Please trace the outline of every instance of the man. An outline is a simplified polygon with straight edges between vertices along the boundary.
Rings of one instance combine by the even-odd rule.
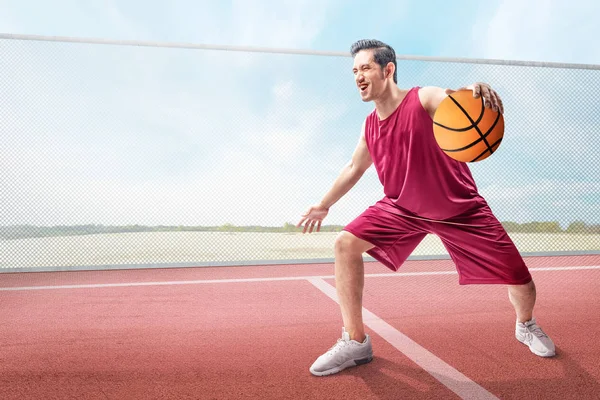
[[[515,246],[478,191],[467,164],[456,161],[444,154],[435,141],[432,118],[441,101],[455,90],[433,87],[414,87],[406,91],[397,87],[396,54],[389,45],[375,40],[360,40],[352,45],[351,52],[354,59],[354,75],[362,101],[374,101],[375,109],[364,121],[359,141],[351,158],[320,203],[308,209],[296,226],[304,226],[303,233],[318,231],[330,208],[356,184],[366,170],[374,164],[386,195],[347,225],[335,241],[335,280],[343,322],[342,337],[329,351],[319,357],[310,368],[311,373],[319,376],[333,374],[349,367],[370,362],[373,357],[370,336],[365,333],[362,315],[362,297],[364,282],[364,268],[362,254],[366,252],[395,272],[428,233],[438,235],[454,262],[459,274],[459,284],[507,284],[510,300],[516,311],[515,337],[538,356],[549,357],[555,355],[555,346],[532,317],[537,291],[529,271]],[[457,90],[472,90],[474,97],[483,96],[485,106],[503,113],[502,100],[488,84],[476,83]]]

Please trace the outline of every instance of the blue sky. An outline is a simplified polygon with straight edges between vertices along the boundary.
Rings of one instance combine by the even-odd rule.
[[[355,148],[362,119],[373,107],[360,101],[353,84],[350,58],[24,42],[0,40],[3,97],[0,128],[13,152],[1,154],[3,190],[1,196],[0,225],[16,223],[63,224],[81,223],[206,225],[224,223],[274,225],[297,221],[303,210],[321,198]],[[176,1],[158,4],[139,1],[66,1],[44,2],[0,0],[0,32],[29,34],[339,51],[347,51],[354,40],[374,37],[394,45],[398,54],[600,64],[600,48],[595,42],[600,33],[595,17],[600,11],[597,1],[580,1],[577,8],[560,1],[461,2],[461,7],[442,1],[378,1],[375,6],[338,0],[272,1]],[[482,192],[502,221],[558,220],[564,225],[576,219],[600,223],[600,188],[595,149],[581,144],[596,142],[598,122],[594,114],[600,71],[551,70],[424,62],[404,62],[399,65],[400,86],[433,85],[455,87],[477,80],[489,80],[503,96],[507,107],[507,136],[498,154],[471,167]],[[373,169],[331,212],[327,222],[344,224],[383,195]]]

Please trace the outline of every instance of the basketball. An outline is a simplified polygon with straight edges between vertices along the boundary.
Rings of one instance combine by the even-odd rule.
[[[436,111],[433,121],[433,128],[436,141],[445,154],[454,159],[463,162],[478,162],[487,158],[497,150],[504,136],[504,120],[502,114],[484,106],[483,97],[474,98],[472,90],[461,90],[448,95],[441,103]]]

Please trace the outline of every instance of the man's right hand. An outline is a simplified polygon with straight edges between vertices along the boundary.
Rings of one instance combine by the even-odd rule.
[[[300,227],[304,224],[303,234],[308,230],[311,234],[316,227],[316,232],[320,231],[321,224],[323,219],[327,216],[329,209],[317,205],[309,208],[302,216],[302,218],[299,222],[296,227]]]

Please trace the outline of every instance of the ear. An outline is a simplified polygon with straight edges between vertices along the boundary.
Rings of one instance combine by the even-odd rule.
[[[385,75],[383,75],[387,78],[388,77],[393,77],[394,71],[395,71],[395,67],[393,63],[391,62],[390,62],[386,65],[385,70]]]

